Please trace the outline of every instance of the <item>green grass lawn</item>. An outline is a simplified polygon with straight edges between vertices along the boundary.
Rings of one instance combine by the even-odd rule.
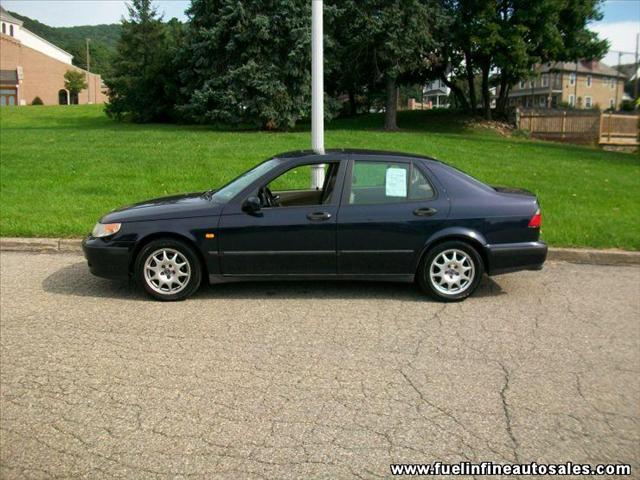
[[[295,132],[277,133],[246,131],[222,131],[207,127],[194,126],[118,124],[105,117],[100,106],[52,107],[4,108],[0,112],[0,235],[5,236],[71,237],[85,235],[101,215],[114,208],[147,198],[181,192],[202,190],[220,185],[263,159],[283,151],[308,148],[310,142],[309,125],[301,125]],[[400,115],[401,132],[387,133],[380,130],[381,116],[373,115],[331,122],[326,133],[327,148],[368,148],[402,151],[430,155],[462,169],[488,183],[527,188],[539,196],[543,209],[543,239],[556,246],[614,247],[640,250],[640,158],[636,155],[606,152],[593,148],[504,137],[488,129],[466,126],[463,118],[435,112],[407,112]]]

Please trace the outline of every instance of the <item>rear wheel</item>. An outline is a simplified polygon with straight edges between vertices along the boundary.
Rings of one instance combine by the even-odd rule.
[[[449,302],[464,300],[475,291],[481,281],[484,270],[482,259],[476,249],[464,242],[458,241],[448,241],[433,247],[424,257],[418,269],[418,280],[421,287],[424,291],[439,300]]]
[[[193,249],[183,242],[171,239],[160,239],[151,242],[142,249],[136,260],[136,278],[148,294],[159,300],[166,301],[173,301],[182,300],[192,295],[198,288],[201,282],[202,274],[201,265]]]

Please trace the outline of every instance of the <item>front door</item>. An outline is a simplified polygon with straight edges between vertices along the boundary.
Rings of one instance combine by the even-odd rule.
[[[403,275],[414,274],[418,256],[430,235],[441,228],[448,213],[449,203],[446,197],[438,194],[425,168],[409,159],[360,156],[350,163],[338,218],[338,273],[344,275]]]
[[[17,90],[14,88],[0,87],[0,106],[15,106],[17,102]]]
[[[325,181],[322,189],[310,189],[311,164],[296,165],[277,178],[258,188],[257,193],[261,202],[261,209],[255,213],[233,212],[222,216],[220,226],[220,243],[221,267],[223,275],[287,275],[332,276],[336,274],[336,222],[341,181],[346,165],[340,168],[340,162],[325,162]]]

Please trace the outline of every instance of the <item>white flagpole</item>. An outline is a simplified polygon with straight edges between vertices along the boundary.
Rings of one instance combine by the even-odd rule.
[[[312,120],[312,148],[315,153],[323,155],[325,153],[324,148],[324,106],[323,67],[323,0],[312,0]],[[323,188],[324,180],[324,165],[313,165],[312,170],[311,187],[317,189]]]

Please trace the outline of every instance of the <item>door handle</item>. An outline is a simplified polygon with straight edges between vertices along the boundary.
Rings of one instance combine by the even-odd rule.
[[[418,208],[413,211],[413,214],[417,216],[431,216],[437,213],[437,209],[429,207],[425,207],[423,208]]]
[[[327,212],[313,212],[308,214],[307,213],[307,218],[312,221],[323,221],[327,220],[331,218],[331,214]]]

